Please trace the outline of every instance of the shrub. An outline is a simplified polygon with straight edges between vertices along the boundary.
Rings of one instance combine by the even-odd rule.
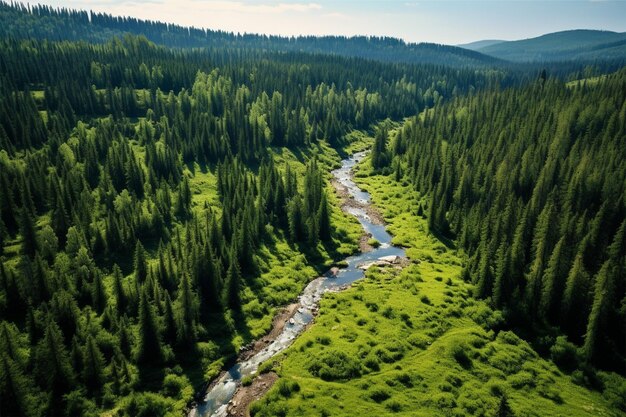
[[[370,398],[377,403],[380,403],[390,398],[391,396],[387,390],[381,388],[377,388],[373,390],[372,390],[369,395]]]
[[[467,346],[460,344],[454,344],[451,349],[452,356],[459,365],[465,369],[471,368],[473,364],[471,359],[467,353]]]
[[[135,393],[131,395],[129,400],[124,409],[124,415],[139,417],[161,417],[172,411],[173,405],[171,402],[161,396],[161,395],[149,392],[143,393]]]
[[[242,378],[241,382],[242,386],[246,387],[252,385],[254,378],[255,377],[250,375],[243,378]]]
[[[380,366],[378,358],[375,356],[369,356],[365,359],[364,364],[364,366],[373,371],[378,371],[380,370]]]
[[[381,243],[376,239],[375,238],[371,238],[369,239],[368,239],[367,243],[374,248],[376,248],[380,247]]]
[[[427,347],[431,342],[431,338],[425,335],[420,333],[416,333],[409,336],[408,341],[412,346],[422,349],[426,349]]]
[[[331,340],[329,336],[323,335],[325,336],[318,336],[316,339],[318,343],[322,345],[327,346],[331,344]]]
[[[385,404],[385,407],[392,412],[396,413],[401,411],[402,409],[402,404],[397,401],[392,399]]]
[[[413,387],[413,383],[412,380],[411,375],[405,372],[398,374],[395,379],[400,383],[406,387],[409,388]]]
[[[501,331],[498,333],[497,340],[503,343],[504,343],[517,346],[521,341],[521,339],[514,333],[510,331]]]
[[[626,413],[626,381],[616,374],[601,374],[604,380],[605,390],[604,388],[603,396],[612,406]]]
[[[366,307],[372,312],[377,312],[379,309],[379,305],[374,302],[366,302]]]
[[[169,374],[164,378],[163,383],[163,388],[162,390],[164,395],[170,397],[180,399],[180,395],[184,388],[189,385],[189,383],[186,377],[184,377],[172,374]]]
[[[296,393],[300,391],[300,385],[295,381],[289,381],[284,379],[280,379],[277,384],[277,389],[280,395],[286,398],[291,397],[292,393]]]
[[[520,389],[526,387],[526,386],[531,387],[535,387],[535,380],[534,376],[530,373],[526,371],[522,371],[518,373],[509,377],[508,381],[512,387],[516,389]]]
[[[270,360],[268,360],[260,365],[258,369],[258,373],[260,374],[264,374],[269,372],[273,370],[274,363]]]
[[[440,410],[446,408],[453,408],[457,405],[453,394],[447,392],[444,392],[434,395],[433,400],[436,405]]]
[[[361,365],[357,359],[347,355],[344,351],[329,350],[313,360],[308,369],[312,374],[326,381],[343,380],[360,376],[362,372]]]
[[[576,346],[573,343],[569,342],[565,336],[558,336],[554,344],[550,349],[550,354],[553,361],[559,368],[566,372],[571,372],[578,368],[580,360],[578,350]]]
[[[384,311],[383,309],[382,316],[388,319],[393,319],[395,316],[391,307],[386,307]]]

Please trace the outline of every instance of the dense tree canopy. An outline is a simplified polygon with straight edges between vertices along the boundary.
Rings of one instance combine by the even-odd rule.
[[[419,191],[430,195],[429,224],[432,232],[455,238],[471,257],[465,271],[466,278],[474,283],[477,296],[491,299],[495,307],[504,309],[511,325],[533,330],[538,337],[557,328],[568,336],[569,340],[581,346],[587,360],[602,367],[619,371],[624,371],[626,346],[624,230],[626,226],[626,149],[624,145],[626,118],[626,72],[622,70],[598,83],[579,83],[566,86],[558,81],[541,79],[529,86],[467,96],[426,111],[403,126],[395,137],[394,157],[405,164],[407,176]]]
[[[262,48],[267,44],[292,44],[292,39],[248,38],[250,47],[234,48],[229,42],[204,49],[171,49],[151,43],[147,38],[172,46],[200,46],[199,39],[234,39],[235,35],[215,33],[95,14],[88,25],[85,12],[0,4],[2,22],[14,21],[0,42],[0,415],[92,415],[117,407],[126,416],[180,410],[191,397],[186,371],[193,367],[201,377],[237,353],[231,339],[248,342],[251,336],[236,328],[242,317],[267,318],[277,302],[260,289],[259,276],[265,267],[263,253],[288,247],[295,253],[315,256],[318,248],[329,248],[348,237],[333,222],[333,195],[327,192],[328,155],[318,155],[319,149],[342,148],[350,130],[369,130],[384,118],[399,121],[419,113],[394,134],[387,123],[376,130],[372,160],[375,169],[409,180],[432,201],[427,211],[432,232],[458,241],[469,255],[466,277],[475,283],[476,293],[506,311],[511,324],[554,335],[564,333],[583,350],[587,362],[614,369],[624,364],[626,221],[624,131],[626,124],[624,71],[592,85],[565,86],[554,77],[527,84],[528,75],[502,70],[388,63],[329,55],[312,55],[286,48]],[[391,39],[355,39],[352,44],[376,46],[374,57],[386,61],[385,48],[408,50]],[[313,51],[346,39],[309,39]],[[46,40],[51,28],[63,27],[63,40]],[[135,28],[148,35],[112,37]],[[298,157],[291,163],[282,157],[288,151]],[[428,46],[445,57],[449,49]]]

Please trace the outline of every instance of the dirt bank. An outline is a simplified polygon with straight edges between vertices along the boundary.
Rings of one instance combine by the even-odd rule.
[[[270,332],[263,337],[251,343],[243,349],[238,358],[237,362],[242,362],[247,360],[262,350],[274,340],[282,331],[285,325],[291,317],[293,317],[297,310],[300,304],[298,303],[293,303],[287,306],[282,307],[280,311],[275,315]]]
[[[249,416],[249,407],[251,403],[263,397],[278,379],[278,375],[272,371],[268,373],[259,375],[253,380],[251,385],[247,386],[240,385],[238,389],[228,406],[227,411],[227,416],[245,417]]]

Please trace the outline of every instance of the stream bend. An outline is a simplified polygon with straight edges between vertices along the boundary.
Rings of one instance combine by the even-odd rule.
[[[351,256],[346,258],[347,267],[342,269],[334,276],[327,274],[312,281],[308,284],[298,298],[299,306],[297,312],[279,335],[269,345],[249,359],[235,364],[225,372],[206,394],[203,401],[190,411],[189,417],[223,417],[227,415],[228,403],[233,397],[242,378],[254,374],[262,363],[283,351],[292,344],[295,339],[313,319],[315,311],[324,292],[334,290],[339,290],[364,276],[364,271],[359,266],[387,257],[404,256],[404,249],[391,245],[392,238],[383,225],[374,224],[367,214],[367,207],[371,205],[370,195],[366,192],[361,190],[353,181],[353,167],[362,160],[367,152],[360,152],[342,160],[341,167],[331,172],[335,179],[348,190],[349,196],[357,202],[357,207],[349,206],[344,209],[357,218],[366,232],[380,242],[380,246],[371,251]]]

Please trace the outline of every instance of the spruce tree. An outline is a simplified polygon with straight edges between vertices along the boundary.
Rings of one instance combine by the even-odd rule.
[[[94,338],[88,334],[85,346],[83,350],[83,370],[82,374],[85,386],[90,394],[95,394],[101,391],[104,383],[104,358]]]
[[[225,279],[223,297],[223,304],[233,310],[238,310],[241,305],[240,295],[239,295],[241,280],[240,272],[236,257],[232,249],[228,268]]]
[[[141,284],[146,280],[148,272],[147,257],[145,250],[143,246],[139,240],[137,240],[134,255],[134,268],[135,278],[137,282]]]
[[[33,219],[30,213],[27,209],[23,207],[20,211],[19,223],[20,227],[20,234],[22,239],[21,248],[23,254],[28,256],[32,258],[35,254],[38,249],[37,238]]]
[[[317,224],[319,232],[319,236],[320,240],[325,241],[329,241],[331,238],[331,230],[330,213],[327,196],[326,192],[323,192],[322,196],[317,213]]]
[[[176,301],[177,317],[177,335],[179,344],[189,349],[196,339],[196,324],[198,313],[198,301],[196,293],[192,290],[189,277],[186,273],[182,278],[179,285],[178,294]]]
[[[168,292],[165,293],[164,317],[163,316],[164,326],[164,330],[163,334],[164,340],[167,343],[171,346],[175,345],[177,341],[177,336],[178,330],[175,319],[174,314],[172,303],[170,296]]]
[[[161,347],[160,336],[157,322],[153,307],[148,300],[145,288],[140,291],[139,318],[139,340],[137,348],[136,357],[137,363],[146,366],[154,366],[160,363],[163,357]]]
[[[113,270],[113,293],[115,297],[116,301],[116,307],[119,315],[124,314],[128,302],[127,297],[126,290],[123,283],[123,277],[122,272],[118,265],[114,263]]]
[[[72,368],[68,353],[65,347],[62,334],[59,328],[54,321],[49,320],[45,330],[44,336],[38,344],[35,351],[35,371],[40,384],[45,387],[46,391],[52,394],[49,406],[49,413],[54,415],[60,412],[60,403],[56,400],[69,391],[74,387],[75,379],[75,375]]]

